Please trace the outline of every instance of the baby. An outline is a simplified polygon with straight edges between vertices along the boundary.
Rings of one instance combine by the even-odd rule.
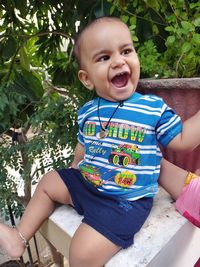
[[[134,236],[140,229],[150,213],[153,203],[153,198],[158,190],[158,178],[171,191],[180,192],[186,176],[187,172],[175,167],[171,167],[166,161],[162,161],[162,171],[160,176],[160,167],[162,156],[158,144],[180,151],[194,149],[200,142],[200,112],[182,124],[180,118],[161,98],[150,95],[142,95],[135,92],[140,74],[140,66],[138,57],[133,45],[131,34],[126,24],[117,18],[105,17],[94,20],[81,32],[75,44],[74,50],[80,66],[78,76],[83,85],[90,90],[95,89],[98,97],[84,105],[80,110],[78,115],[79,133],[74,159],[71,168],[54,171],[45,174],[39,183],[33,196],[17,228],[13,229],[0,223],[0,244],[12,257],[19,257],[23,253],[28,240],[32,237],[46,218],[51,214],[55,207],[55,203],[70,204],[80,214],[84,217],[71,242],[69,254],[70,267],[97,267],[102,266],[116,253],[122,248],[126,248],[133,244]],[[173,172],[174,181],[178,181],[176,189],[170,187],[169,178]],[[200,181],[193,175],[189,175],[186,181]]]

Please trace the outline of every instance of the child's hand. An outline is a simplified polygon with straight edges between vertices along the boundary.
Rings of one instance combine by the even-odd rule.
[[[200,169],[198,169],[194,172],[199,176],[200,176]]]

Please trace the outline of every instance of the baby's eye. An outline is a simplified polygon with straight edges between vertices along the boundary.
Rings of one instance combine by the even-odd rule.
[[[109,60],[110,57],[108,55],[104,55],[100,57],[99,57],[97,61],[101,61],[100,62],[104,61]]]
[[[126,48],[128,49],[124,49],[122,52],[122,55],[126,55],[132,52],[134,50],[131,48]]]

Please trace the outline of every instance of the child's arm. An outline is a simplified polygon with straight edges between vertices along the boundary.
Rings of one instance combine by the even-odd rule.
[[[77,143],[74,154],[74,158],[72,163],[71,166],[73,168],[77,168],[78,163],[82,160],[84,159],[84,153],[85,155],[84,146],[82,144],[78,143]]]
[[[162,159],[161,164],[161,170],[158,182],[171,196],[173,199],[177,199],[181,192],[184,185],[185,180],[188,173],[186,170],[184,170],[173,164],[164,159]]]
[[[176,209],[186,218],[192,223],[196,226],[200,228],[200,201],[199,197],[200,191],[200,178],[199,176],[186,171],[178,167],[163,159],[161,163],[161,171],[160,176],[158,181],[163,188],[176,200],[175,205]]]
[[[167,147],[170,148],[174,149],[172,150],[187,151],[191,151],[195,148],[200,144],[200,112],[199,110],[196,114],[189,119],[184,122],[183,125],[182,133],[178,134],[168,145]]]

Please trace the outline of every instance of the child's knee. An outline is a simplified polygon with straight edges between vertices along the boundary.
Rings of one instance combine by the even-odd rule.
[[[41,178],[38,183],[38,186],[36,187],[42,187],[47,184],[49,183],[50,178],[54,175],[55,171],[50,171],[46,173],[45,173]]]
[[[80,247],[78,248],[74,246],[71,246],[69,252],[69,261],[70,267],[96,267],[95,260],[91,254],[90,251],[86,251],[83,247],[81,249]]]
[[[42,192],[48,195],[51,195],[53,189],[54,191],[55,187],[55,176],[58,174],[54,171],[50,171],[43,175],[38,184],[36,190],[36,192]]]
[[[67,187],[64,183],[57,171],[51,171],[44,174],[44,175],[41,179],[38,185],[38,190],[43,191],[52,201],[57,202],[63,204],[73,204],[72,202],[70,193]]]

